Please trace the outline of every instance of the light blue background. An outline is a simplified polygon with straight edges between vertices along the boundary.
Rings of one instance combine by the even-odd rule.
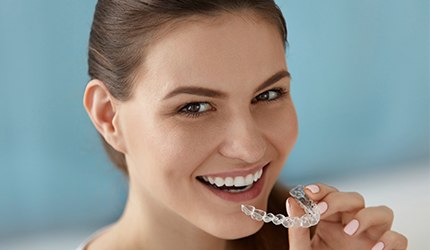
[[[293,74],[292,91],[300,121],[300,136],[281,177],[284,181],[301,182],[385,171],[395,171],[398,166],[416,162],[429,162],[429,2],[425,0],[361,1],[290,1],[279,1],[288,23],[290,46],[287,53],[290,70]],[[126,197],[126,181],[111,165],[106,157],[93,127],[82,106],[82,96],[87,80],[86,48],[95,1],[55,0],[0,0],[0,104],[3,110],[0,120],[0,238],[21,235],[43,230],[57,230],[74,227],[103,225],[115,220],[121,211]]]

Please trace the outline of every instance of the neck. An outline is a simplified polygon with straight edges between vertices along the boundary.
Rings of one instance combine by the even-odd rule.
[[[129,196],[126,207],[122,216],[116,225],[117,238],[122,249],[180,249],[196,249],[224,249],[226,244],[226,240],[215,237],[203,231],[162,205],[157,202],[152,200],[150,194],[139,194],[130,182]]]

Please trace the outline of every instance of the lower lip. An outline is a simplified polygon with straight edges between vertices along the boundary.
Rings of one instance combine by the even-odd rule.
[[[263,188],[265,180],[265,173],[267,168],[269,164],[264,167],[263,173],[260,179],[256,182],[253,185],[250,189],[243,192],[231,193],[233,192],[223,191],[212,186],[201,183],[204,186],[211,191],[216,195],[221,198],[228,201],[237,202],[242,202],[254,199],[255,198],[260,194]]]

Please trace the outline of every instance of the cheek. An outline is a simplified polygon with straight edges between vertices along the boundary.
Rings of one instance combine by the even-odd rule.
[[[211,143],[210,139],[213,135],[213,129],[210,128],[202,123],[198,123],[194,124],[190,123],[183,123],[177,120],[164,123],[164,126],[158,128],[158,136],[154,138],[157,142],[160,138],[163,141],[158,143],[158,153],[162,153],[165,157],[169,157],[173,161],[182,165],[189,165],[189,167],[197,167],[212,150],[214,146]],[[186,168],[188,166],[182,166]]]
[[[294,106],[292,102],[287,102],[273,109],[269,110],[267,109],[257,114],[258,118],[257,117],[260,128],[264,131],[264,134],[276,148],[281,155],[286,156],[292,149],[296,142],[298,135],[298,124],[297,115]]]
[[[129,132],[127,136],[129,150],[128,150],[130,158],[139,169],[140,172],[144,171],[153,176],[158,176],[166,179],[185,180],[184,176],[191,176],[193,172],[204,160],[211,151],[213,147],[206,138],[210,138],[213,131],[202,125],[183,124],[174,119],[168,120],[161,120],[156,117],[147,117],[140,119],[135,119],[128,128]]]

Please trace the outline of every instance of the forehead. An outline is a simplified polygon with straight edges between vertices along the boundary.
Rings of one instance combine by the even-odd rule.
[[[197,84],[203,87],[211,87],[222,84],[241,87],[239,83],[247,83],[260,82],[281,69],[286,69],[285,52],[282,39],[277,27],[273,24],[255,15],[245,14],[225,14],[215,17],[199,17],[175,26],[166,33],[149,48],[144,65],[145,73],[142,78],[148,80],[138,83],[146,89],[155,87],[159,90],[166,90],[183,85]]]

